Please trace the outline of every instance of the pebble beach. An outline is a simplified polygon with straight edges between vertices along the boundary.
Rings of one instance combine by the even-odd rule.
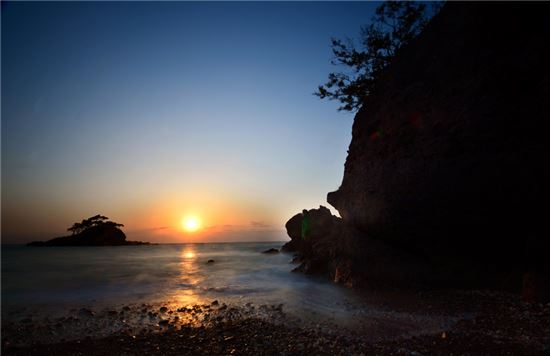
[[[426,355],[434,354],[453,355],[542,355],[550,353],[550,305],[523,303],[516,295],[482,291],[416,291],[425,302],[420,305],[406,305],[384,309],[385,302],[381,302],[378,316],[365,316],[361,327],[348,328],[328,321],[317,323],[307,322],[294,315],[286,313],[284,304],[272,305],[255,305],[251,303],[235,306],[216,300],[207,304],[179,305],[173,303],[125,305],[117,309],[94,310],[86,308],[68,310],[65,315],[56,317],[40,317],[30,314],[21,319],[2,323],[2,355],[49,355],[54,354],[77,355],[139,355],[143,354],[166,355]],[[438,320],[441,329],[418,328],[419,322],[433,320],[442,315],[447,315],[445,324]],[[409,322],[401,316],[409,314]]]

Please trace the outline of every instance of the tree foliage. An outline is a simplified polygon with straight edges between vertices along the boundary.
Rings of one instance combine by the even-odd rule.
[[[378,80],[383,72],[399,52],[400,49],[420,33],[428,22],[428,13],[434,14],[438,10],[441,3],[432,3],[431,12],[424,3],[408,1],[386,1],[376,8],[375,13],[369,25],[361,28],[361,48],[357,48],[351,40],[332,39],[331,44],[334,57],[332,64],[347,66],[347,72],[334,72],[329,74],[327,83],[319,86],[315,94],[322,99],[337,100],[342,104],[338,110],[354,111],[358,110],[373,91]]]
[[[108,217],[104,216],[98,214],[87,219],[83,219],[80,223],[75,223],[66,230],[70,231],[74,235],[79,234],[93,227],[101,226],[118,227],[122,227],[125,225],[108,220]]]

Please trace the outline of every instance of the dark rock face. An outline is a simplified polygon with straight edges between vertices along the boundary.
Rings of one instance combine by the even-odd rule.
[[[322,274],[335,281],[350,286],[411,286],[429,278],[426,265],[417,258],[389,247],[381,241],[374,240],[342,221],[342,219],[332,215],[326,207],[320,206],[319,209],[312,209],[296,215],[287,224],[287,232],[293,239],[283,247],[283,251],[292,251],[298,253],[293,261],[301,264],[293,270],[309,274]],[[296,233],[304,218],[304,214],[308,215],[311,228],[310,233],[304,237],[296,237]]]
[[[550,251],[544,232],[546,222],[544,204],[547,200],[548,169],[546,164],[547,134],[542,128],[549,117],[548,102],[550,95],[550,19],[542,5],[510,3],[495,5],[484,3],[452,3],[447,4],[422,34],[402,52],[389,69],[375,94],[356,115],[342,185],[336,192],[329,193],[327,199],[339,212],[345,222],[361,233],[396,249],[425,258],[437,271],[448,270],[448,276],[462,276],[474,267],[480,277],[479,283],[486,285],[496,275],[511,277],[515,286],[521,279],[517,276],[529,270],[548,275],[549,261],[541,251]]]
[[[281,248],[282,251],[287,252],[292,252],[300,250],[301,245],[301,241],[302,217],[304,216],[300,213],[295,215],[290,219],[289,219],[285,225],[286,230],[288,235],[292,240],[288,242]]]
[[[45,241],[37,241],[29,243],[28,246],[108,246],[131,245],[149,244],[145,242],[131,241],[126,241],[126,236],[123,231],[116,227],[110,226],[94,226],[78,234],[60,237]]]
[[[304,212],[293,216],[286,224],[287,232],[292,240],[282,247],[282,251],[293,252],[298,252],[301,260],[304,262],[294,270],[309,273],[330,272],[330,268],[331,260],[330,256],[337,247],[336,242],[340,234],[341,220],[330,213],[330,210],[325,207],[321,206],[317,209],[304,210]],[[309,226],[307,236],[302,236],[302,226],[306,213]]]
[[[320,206],[319,209],[313,209],[306,211],[311,221],[309,234],[312,238],[312,240],[332,233],[334,228],[341,222],[340,219],[330,213],[330,210],[323,206]],[[297,251],[301,251],[305,248],[304,239],[302,236],[302,222],[304,217],[304,213],[300,213],[293,216],[285,225],[288,234],[291,240],[282,247],[282,250],[288,252]]]
[[[356,115],[341,188],[327,195],[327,201],[338,210],[343,219],[327,230],[322,239],[332,241],[329,260],[336,280],[374,280],[415,281],[521,289],[522,275],[528,272],[527,285],[548,285],[550,259],[545,256],[550,247],[545,231],[546,221],[544,205],[548,199],[547,132],[541,129],[550,116],[548,102],[550,95],[550,19],[543,5],[519,3],[458,3],[448,2],[421,35],[401,51],[380,82],[376,92]],[[292,240],[285,249],[293,249],[307,255],[297,239],[300,217],[299,213],[286,224]],[[325,256],[318,248],[313,248],[316,255]]]

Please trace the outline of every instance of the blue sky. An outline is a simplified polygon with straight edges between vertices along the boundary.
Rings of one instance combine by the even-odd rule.
[[[266,3],[114,2],[2,3],[2,241],[25,241],[62,233],[71,223],[99,212],[125,224],[128,238],[147,238],[150,231],[165,230],[165,235],[149,236],[150,240],[176,242],[194,239],[178,232],[178,221],[186,214],[195,214],[203,220],[203,225],[220,233],[201,237],[206,241],[223,239],[224,232],[215,226],[230,226],[237,232],[257,234],[260,225],[276,235],[295,212],[325,204],[326,193],[338,188],[351,135],[352,114],[337,112],[337,104],[320,100],[311,94],[334,68],[331,64],[330,37],[358,37],[360,26],[368,23],[377,2]]]

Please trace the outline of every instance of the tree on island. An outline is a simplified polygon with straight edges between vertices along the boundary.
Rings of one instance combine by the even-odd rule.
[[[110,218],[98,214],[87,219],[83,219],[80,223],[75,223],[66,230],[70,231],[74,235],[80,234],[89,229],[95,227],[103,226],[104,227],[122,227],[125,225],[111,221],[107,220]]]
[[[333,38],[331,42],[332,50],[335,57],[331,63],[335,65],[342,65],[348,67],[348,72],[334,72],[329,74],[327,83],[319,86],[314,94],[322,99],[337,100],[343,105],[337,110],[354,111],[359,109],[373,92],[377,82],[386,68],[398,54],[401,48],[407,44],[421,32],[428,22],[429,18],[439,10],[441,3],[432,3],[431,11],[428,11],[426,4],[412,1],[387,1],[377,7],[369,25],[361,28],[361,40],[362,48],[356,48],[351,39],[344,40]]]
[[[45,241],[34,241],[27,244],[27,246],[116,246],[139,245],[146,245],[150,244],[149,242],[133,241],[126,241],[126,234],[119,228],[125,225],[111,221],[105,216],[99,214],[83,220],[79,223],[75,223],[67,229],[72,235],[58,237]]]

